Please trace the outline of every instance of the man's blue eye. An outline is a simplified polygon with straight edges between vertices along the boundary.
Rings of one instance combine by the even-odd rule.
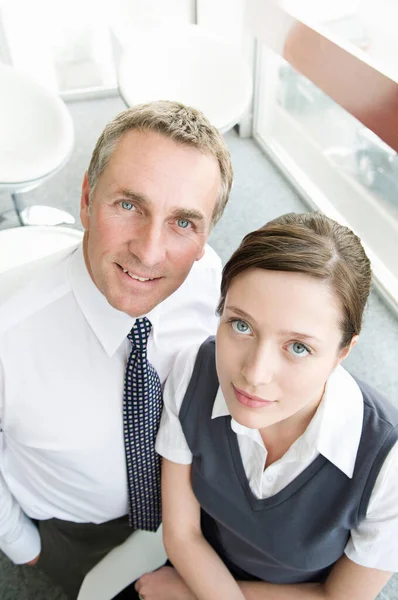
[[[188,220],[184,219],[178,219],[177,222],[178,227],[182,228],[186,228],[189,227],[190,222]]]
[[[135,207],[134,206],[133,204],[127,201],[122,201],[121,205],[123,209],[128,210],[130,210]]]

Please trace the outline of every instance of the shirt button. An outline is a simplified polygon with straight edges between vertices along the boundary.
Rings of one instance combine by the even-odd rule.
[[[273,477],[271,476],[267,476],[267,480],[269,483],[273,482]]]

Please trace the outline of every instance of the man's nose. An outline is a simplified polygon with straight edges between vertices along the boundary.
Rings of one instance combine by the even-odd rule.
[[[130,252],[135,255],[139,259],[143,266],[149,269],[154,268],[164,261],[166,253],[166,246],[165,233],[162,224],[153,222],[147,224],[140,229],[138,236],[131,241],[129,245]]]

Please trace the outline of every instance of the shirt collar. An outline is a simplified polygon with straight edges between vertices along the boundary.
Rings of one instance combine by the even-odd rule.
[[[316,444],[317,450],[350,478],[352,478],[357,454],[362,432],[364,408],[362,392],[354,379],[342,366],[338,366],[328,379],[324,395],[318,410],[320,414]]]
[[[306,445],[311,450],[315,449],[349,477],[352,478],[362,431],[363,415],[364,408],[361,390],[351,375],[343,367],[338,366],[328,379],[322,400],[311,422],[302,436],[302,445]],[[212,418],[230,415],[225,399],[219,386],[212,412]],[[231,418],[231,426],[235,433],[248,436],[258,443],[261,438],[259,431],[245,427]]]
[[[113,308],[94,283],[86,267],[82,243],[71,256],[69,270],[69,274],[72,290],[77,303],[89,325],[108,355],[111,358],[124,341],[134,324],[136,319],[123,312]],[[152,324],[151,334],[156,340],[156,335],[159,318],[160,308],[156,307],[146,315]]]
[[[242,425],[236,421],[231,417],[231,427],[236,434],[240,435],[244,435],[250,438],[257,443],[263,446],[262,439],[259,430],[246,427]],[[219,386],[213,407],[211,418],[213,419],[219,417],[231,415],[228,408],[220,386]]]

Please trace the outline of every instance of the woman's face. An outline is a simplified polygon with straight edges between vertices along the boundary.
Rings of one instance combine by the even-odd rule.
[[[245,271],[234,278],[227,293],[224,309],[217,333],[217,370],[222,391],[232,416],[237,422],[250,428],[261,429],[288,419],[293,424],[294,420],[316,409],[322,397],[327,379],[336,366],[344,359],[356,341],[356,335],[349,348],[340,349],[342,334],[340,327],[341,313],[339,303],[327,284],[304,274],[274,271],[253,268]]]

